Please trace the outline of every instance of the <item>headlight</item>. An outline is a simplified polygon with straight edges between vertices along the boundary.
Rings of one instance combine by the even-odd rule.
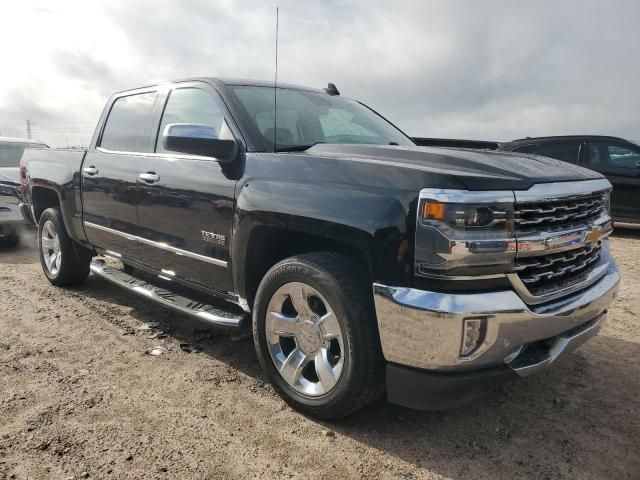
[[[512,226],[507,223],[510,219],[507,210],[495,205],[487,205],[479,204],[475,205],[455,204],[449,204],[443,203],[433,200],[426,200],[423,204],[422,218],[423,222],[436,224],[443,223],[455,229],[467,230],[482,228],[486,230],[503,230]]]
[[[516,242],[514,228],[514,194],[510,191],[472,192],[467,191],[424,189],[420,195],[416,233],[416,275],[431,277],[500,276],[504,273],[512,271],[516,248]]]

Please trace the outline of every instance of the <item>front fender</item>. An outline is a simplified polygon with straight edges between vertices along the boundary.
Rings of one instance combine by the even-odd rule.
[[[254,180],[241,186],[238,190],[232,249],[234,282],[240,295],[244,297],[246,293],[245,282],[246,262],[250,240],[258,228],[271,227],[286,231],[305,233],[330,240],[348,245],[359,252],[366,260],[374,280],[379,281],[402,282],[399,278],[406,274],[408,262],[407,248],[411,225],[407,220],[415,192],[386,191],[381,189],[359,190],[335,185],[300,183],[292,181],[271,179]]]

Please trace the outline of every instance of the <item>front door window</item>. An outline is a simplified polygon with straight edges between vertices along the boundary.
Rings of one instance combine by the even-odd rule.
[[[179,88],[172,91],[167,101],[158,132],[156,143],[156,152],[166,152],[162,143],[162,135],[166,126],[170,124],[181,123],[185,123],[203,125],[210,127],[215,131],[219,139],[233,139],[233,136],[224,118],[224,111],[221,105],[209,94],[203,90],[196,88]]]

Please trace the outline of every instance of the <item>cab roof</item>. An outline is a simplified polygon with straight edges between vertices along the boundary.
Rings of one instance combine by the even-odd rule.
[[[166,83],[180,83],[197,81],[209,83],[220,87],[249,86],[274,88],[276,82],[262,80],[237,78],[217,77],[191,77],[167,81],[139,87],[124,90],[114,93],[119,94],[131,91],[136,90],[160,86]],[[278,82],[276,87],[280,88],[300,90],[321,93],[327,93],[322,89],[280,82]]]

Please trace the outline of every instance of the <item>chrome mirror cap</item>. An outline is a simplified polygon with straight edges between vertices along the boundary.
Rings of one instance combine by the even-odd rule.
[[[218,138],[217,131],[211,126],[199,124],[179,123],[167,124],[162,135],[162,142],[165,150],[169,151],[214,158],[221,163],[227,163],[231,162],[236,158],[238,151],[238,146],[234,139],[222,139]]]

